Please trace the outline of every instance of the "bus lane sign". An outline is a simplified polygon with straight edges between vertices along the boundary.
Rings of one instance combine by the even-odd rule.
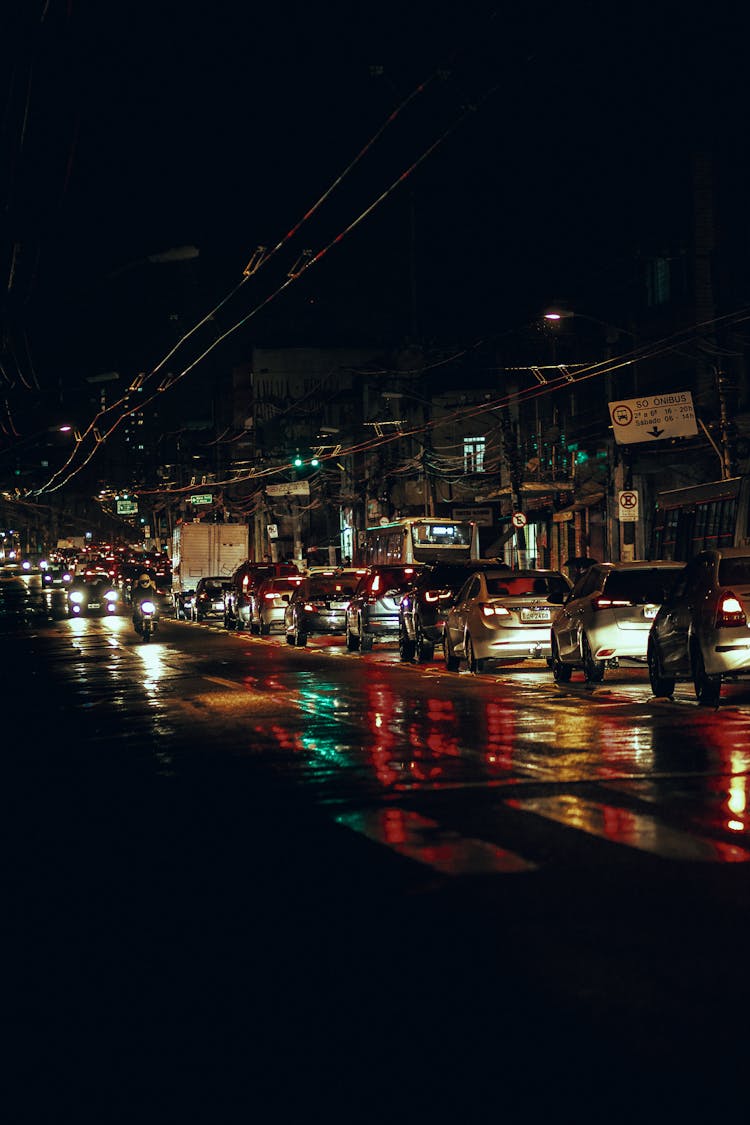
[[[608,403],[613,432],[616,442],[621,444],[651,442],[679,437],[691,437],[698,433],[691,392],[674,392]]]

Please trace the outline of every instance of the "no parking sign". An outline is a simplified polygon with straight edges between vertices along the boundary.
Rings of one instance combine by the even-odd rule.
[[[637,490],[621,490],[618,494],[618,514],[620,522],[637,522],[639,517],[639,499]]]
[[[527,517],[522,511],[517,511],[512,514],[512,524],[517,529],[521,529],[527,525]]]

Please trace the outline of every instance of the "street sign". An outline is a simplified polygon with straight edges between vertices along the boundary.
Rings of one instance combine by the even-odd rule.
[[[196,494],[190,496],[190,503],[197,506],[200,505],[208,505],[212,504],[213,500],[212,494]]]
[[[117,515],[134,515],[138,513],[138,506],[137,502],[128,500],[117,500]]]
[[[268,485],[265,490],[268,495],[275,496],[289,496],[293,495],[310,496],[310,491],[309,482],[305,480],[272,485]]]
[[[614,436],[617,443],[622,444],[651,442],[679,437],[688,437],[697,435],[697,423],[690,391],[666,394],[608,403]]]
[[[523,512],[517,511],[512,514],[512,523],[515,528],[520,529],[526,526],[527,522],[527,518]]]
[[[620,522],[637,522],[639,517],[639,496],[637,490],[622,490],[618,492],[618,514]]]
[[[268,524],[267,527],[267,532],[269,539],[278,539],[278,526],[275,524]]]

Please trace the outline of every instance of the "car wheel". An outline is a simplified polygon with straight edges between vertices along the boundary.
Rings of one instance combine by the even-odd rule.
[[[700,705],[718,707],[720,699],[721,687],[721,675],[707,675],[704,659],[698,643],[693,645],[691,664],[696,697]]]
[[[372,634],[362,633],[360,640],[360,650],[363,652],[368,652],[373,650],[374,638]]]
[[[486,659],[478,659],[475,654],[474,647],[470,636],[467,635],[465,644],[467,656],[467,663],[470,671],[474,674],[480,674],[485,671],[487,663]]]
[[[446,670],[451,671],[458,671],[460,666],[460,660],[451,650],[450,644],[447,633],[444,631],[442,642],[443,654]]]
[[[225,611],[223,619],[224,628],[228,630],[232,629],[232,621],[228,614]]]
[[[307,644],[308,637],[306,633],[301,630],[298,624],[295,628],[294,637],[294,644],[298,647],[305,647]]]
[[[427,641],[418,621],[415,626],[415,654],[418,662],[423,662],[432,661],[434,654],[434,646],[431,642]]]
[[[414,659],[415,649],[414,643],[408,635],[405,626],[402,621],[399,628],[399,655],[401,660],[408,663]]]
[[[291,646],[295,646],[295,636],[293,632],[287,631],[286,634],[286,643]]]
[[[270,631],[270,625],[261,618],[259,623],[257,627],[257,631],[261,636],[265,636],[269,635]]]
[[[346,631],[346,646],[349,651],[352,652],[358,651],[360,647],[360,637],[352,633],[349,625],[347,622]]]
[[[551,643],[552,652],[551,659],[551,663],[553,678],[556,683],[569,683],[572,673],[572,666],[567,664],[563,663],[560,656],[557,638],[553,636]]]
[[[664,675],[661,670],[661,664],[656,643],[653,639],[649,639],[647,654],[647,659],[650,683],[653,695],[659,697],[670,697],[674,694],[675,678]]]
[[[588,638],[584,634],[582,642],[583,666],[585,681],[592,683],[598,683],[603,681],[605,670],[605,661],[597,660],[593,655]]]

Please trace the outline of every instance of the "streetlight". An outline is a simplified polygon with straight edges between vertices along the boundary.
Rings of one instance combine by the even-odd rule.
[[[606,329],[608,333],[606,343],[615,343],[618,334],[624,334],[636,341],[636,335],[631,331],[593,316],[561,307],[554,306],[543,313],[544,319],[553,323],[574,318],[588,321]],[[611,335],[614,331],[615,335]]]

